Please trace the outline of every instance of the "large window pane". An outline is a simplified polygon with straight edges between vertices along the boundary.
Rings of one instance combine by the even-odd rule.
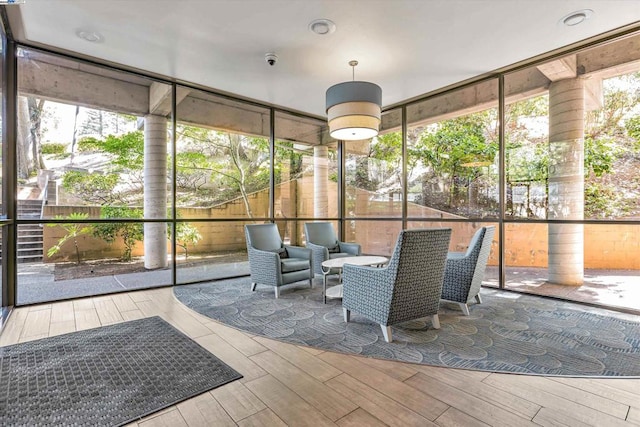
[[[326,122],[313,119],[307,119],[277,111],[275,118],[275,130],[276,140],[274,166],[275,192],[275,219],[316,218],[336,218],[338,213],[337,157],[336,142],[329,138]],[[299,244],[304,230],[304,221],[287,221],[289,244]]]
[[[506,104],[505,117],[506,216],[515,218],[587,220],[592,219],[637,219],[640,214],[640,188],[637,184],[640,178],[640,65],[625,62],[627,41],[619,40],[588,49],[582,52],[505,75]],[[588,78],[577,71],[581,68],[590,68]]]
[[[23,224],[18,226],[18,268],[17,301],[19,305],[146,288],[171,285],[171,271],[169,267],[150,269],[145,268],[144,237],[144,223],[134,223],[114,222],[112,223],[69,223],[61,224],[43,223]],[[167,229],[169,223],[154,223]],[[171,251],[166,242],[167,251]]]
[[[537,294],[552,296],[584,302],[629,308],[640,310],[640,247],[637,237],[640,232],[640,226],[625,224],[592,224],[582,225],[584,232],[584,241],[582,245],[584,252],[584,278],[580,286],[566,286],[550,280],[549,255],[549,227],[554,224],[521,224],[506,224],[505,237],[506,288]]]
[[[343,144],[345,148],[346,212],[346,217],[402,217],[402,147],[401,110],[393,110],[383,114],[380,134],[371,140],[355,141],[347,141]]]
[[[324,218],[337,217],[338,213],[337,161],[336,142],[329,137],[326,122],[313,119],[307,119],[277,111],[275,118],[275,130],[276,140],[274,166],[274,172],[276,189],[275,200],[275,218]]]
[[[269,183],[270,169],[269,146],[269,109],[230,100],[200,91],[178,87],[177,123],[176,136],[177,145],[176,164],[177,207],[179,217],[184,219],[193,218],[264,218],[269,216]]]
[[[497,80],[489,80],[476,85],[442,95],[411,105],[407,109],[408,131],[407,152],[409,217],[442,218],[497,218],[499,213],[498,172],[498,160]]]
[[[4,72],[6,37],[3,26],[0,22],[0,218],[7,218],[7,204],[3,202],[5,190],[5,178],[4,173],[6,173],[4,166],[5,134],[3,130],[5,117],[3,108],[5,104],[5,94],[4,89],[6,85]],[[2,238],[8,231],[8,227],[4,226],[0,226],[0,317],[1,322],[5,314],[3,308],[11,304],[7,299],[8,294],[7,284],[3,280],[6,262],[7,256],[7,248],[2,245]]]
[[[505,75],[505,135],[506,217],[524,219],[571,220],[575,223],[527,224],[507,224],[505,255],[508,265],[506,286],[532,292],[548,294],[576,300],[615,305],[633,305],[626,283],[637,279],[638,265],[627,256],[635,256],[634,239],[630,237],[637,226],[628,231],[621,222],[639,219],[640,211],[640,131],[640,66],[629,58],[628,46],[639,41],[640,35],[636,34]],[[620,224],[581,224],[580,220],[618,220]]]
[[[227,221],[209,221],[187,222],[180,221],[176,224],[177,248],[177,266],[176,275],[178,284],[210,280],[249,274],[246,245],[244,231],[244,225],[253,222]]]
[[[156,212],[146,212],[146,218],[165,218],[167,202],[170,198],[167,158],[170,131],[168,117],[170,113],[171,87],[145,78],[94,66],[30,49],[19,48],[18,73],[19,79],[17,153],[18,159],[18,219],[54,218],[59,215],[56,206],[121,207],[142,208],[144,198],[166,207]],[[93,218],[109,218],[117,213],[107,209],[90,211]],[[45,213],[44,205],[51,207]]]
[[[146,281],[145,286],[158,286],[172,283],[167,269],[170,259],[167,223],[121,223],[120,219],[141,220],[146,219],[165,220],[171,217],[171,181],[168,154],[171,150],[171,86],[138,76],[26,48],[18,48],[17,153],[18,177],[17,200],[19,221],[46,221],[21,224],[18,228],[17,254],[19,265],[18,284],[24,298],[19,303],[34,299],[28,294],[35,280],[38,286],[49,282],[50,274],[30,274],[31,269],[47,271],[53,265],[62,270],[62,262],[74,261],[66,256],[72,235],[82,230],[91,229],[89,234],[83,232],[82,238],[88,240],[85,256],[74,262],[82,266],[74,270],[70,280],[83,280],[77,276],[82,267],[97,274],[105,269],[117,272],[128,272],[126,264],[130,263],[160,275],[163,279]],[[137,242],[135,251],[128,250],[117,257],[110,244],[134,232],[126,229],[128,225],[136,229],[132,237]],[[57,299],[75,296],[72,285],[48,287],[38,298]],[[89,286],[77,291],[84,295],[116,291],[124,288]],[[46,219],[78,221],[64,226],[47,224]],[[81,221],[100,218],[110,222],[82,226]],[[57,245],[61,246],[57,253],[47,254]],[[124,260],[113,265],[112,258]],[[121,279],[123,286],[129,287],[125,279]]]
[[[345,222],[345,236],[344,241],[358,243],[362,246],[362,255],[368,255],[391,256],[396,243],[398,235],[402,229],[402,222],[390,220],[386,221],[368,220],[351,220]]]

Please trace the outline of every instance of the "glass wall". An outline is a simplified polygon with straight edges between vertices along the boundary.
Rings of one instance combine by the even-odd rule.
[[[637,42],[640,36],[634,35],[505,75],[505,219],[517,221],[505,225],[506,288],[600,304],[640,309],[637,299],[629,298],[638,282],[638,263],[627,258],[639,259],[637,234],[633,237],[636,225],[626,224],[640,219],[640,66],[629,60],[626,45]]]
[[[285,237],[290,245],[301,245],[304,238],[304,223],[308,220],[338,218],[338,162],[337,143],[329,137],[325,121],[301,117],[282,112],[275,112],[274,186],[275,194],[274,218],[277,220],[286,219],[286,230]],[[295,221],[296,217],[307,220]]]
[[[493,79],[408,106],[407,111],[408,133],[407,137],[408,201],[408,216],[418,218],[499,218],[498,168],[499,164],[498,105],[498,81]]]
[[[370,140],[354,141],[348,141],[344,143],[346,192],[345,196],[346,216],[358,218],[367,217],[402,217],[403,192],[402,185],[402,149],[401,110],[397,109],[383,113],[380,135]]]
[[[171,143],[171,86],[139,76],[91,65],[32,49],[18,48],[18,83],[16,148],[17,162],[17,218],[18,222],[17,257],[18,266],[17,302],[23,304],[146,287],[171,284],[169,229],[167,221],[171,214],[171,175],[167,168]],[[99,219],[103,222],[88,222]]]
[[[17,151],[17,188],[5,189],[3,194],[17,194],[17,218],[18,240],[14,250],[18,257],[18,298],[23,304],[36,301],[29,296],[35,284],[62,282],[49,299],[67,298],[65,280],[78,265],[89,266],[93,278],[102,277],[98,264],[111,264],[112,276],[155,274],[152,285],[194,282],[248,274],[243,228],[246,223],[278,222],[285,243],[303,245],[305,221],[330,220],[343,231],[342,240],[360,242],[365,254],[390,256],[401,229],[420,227],[453,227],[451,251],[462,251],[480,225],[498,225],[484,284],[596,303],[636,308],[630,283],[638,281],[638,228],[640,222],[640,68],[627,47],[640,42],[640,34],[633,34],[504,74],[504,110],[499,109],[499,78],[492,78],[415,101],[383,113],[380,134],[371,140],[338,143],[327,136],[326,121],[184,86],[176,85],[27,48],[18,48]]]
[[[7,260],[7,247],[3,244],[4,236],[10,231],[7,225],[7,205],[4,200],[5,190],[5,175],[9,171],[4,167],[5,151],[7,147],[6,139],[6,121],[4,108],[6,95],[5,91],[6,83],[6,78],[4,70],[5,66],[6,46],[7,41],[3,25],[0,21],[0,98],[2,101],[0,103],[0,323],[4,320],[8,314],[4,308],[11,304],[9,300],[9,294],[5,277],[7,272],[7,268],[6,264]]]
[[[403,228],[402,221],[396,220],[349,220],[345,222],[345,236],[344,240],[348,242],[358,242],[361,246],[363,255],[367,255],[390,256],[394,250],[398,235]]]
[[[179,221],[176,225],[177,261],[177,283],[183,283],[218,278],[222,275],[236,276],[248,273],[246,249],[243,228],[244,220],[263,221],[270,217],[270,109],[237,101],[200,91],[178,86],[176,104],[176,217]],[[227,267],[221,267],[224,259],[232,260]]]

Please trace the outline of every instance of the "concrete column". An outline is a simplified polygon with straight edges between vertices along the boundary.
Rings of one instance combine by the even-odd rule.
[[[317,218],[328,217],[328,146],[318,145],[314,147],[314,217]]]
[[[584,80],[579,77],[552,82],[549,89],[549,156],[549,198],[548,215],[549,219],[584,220],[584,123],[585,101]],[[550,224],[548,228],[548,279],[550,283],[566,285],[579,285],[583,283],[584,265],[584,238],[583,225],[565,224]]]
[[[151,219],[166,218],[167,212],[167,120],[164,116],[148,115],[144,119],[144,219]],[[150,269],[163,268],[167,266],[167,223],[145,223],[144,228],[144,254],[145,268]]]

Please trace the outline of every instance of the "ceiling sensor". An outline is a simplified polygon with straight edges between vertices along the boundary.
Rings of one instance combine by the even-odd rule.
[[[589,9],[584,9],[582,10],[575,11],[561,18],[559,22],[567,26],[575,26],[580,24],[591,17],[593,14],[593,10]]]
[[[336,28],[335,23],[330,20],[326,19],[317,19],[312,21],[309,25],[309,29],[316,34],[321,35],[327,35],[335,32]]]
[[[86,41],[93,43],[101,43],[104,41],[104,37],[101,34],[96,31],[85,29],[80,29],[76,31],[77,38],[78,37]]]
[[[265,56],[265,60],[270,66],[274,66],[276,63],[278,59],[278,56],[274,53],[266,53]]]

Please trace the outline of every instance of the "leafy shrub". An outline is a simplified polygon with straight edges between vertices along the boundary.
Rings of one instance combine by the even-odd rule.
[[[132,260],[132,253],[133,247],[137,241],[143,240],[143,223],[115,222],[108,223],[95,223],[93,230],[93,235],[109,243],[113,243],[118,236],[122,237],[125,248],[121,258],[124,262]],[[102,206],[100,217],[104,219],[139,219],[143,218],[143,214],[142,209],[124,207]]]
[[[67,233],[59,240],[57,244],[51,247],[47,252],[48,257],[51,257],[60,251],[65,243],[69,240],[73,241],[76,254],[77,265],[81,264],[81,258],[77,240],[78,237],[85,234],[89,234],[92,230],[92,225],[84,223],[61,223],[59,224],[46,224],[50,227],[56,227],[58,226],[64,229]],[[85,220],[89,217],[87,213],[81,213],[73,212],[65,217],[59,215],[55,215],[54,219]]]
[[[84,137],[78,141],[78,152],[88,152],[95,151],[99,150],[102,143],[102,141],[94,137]]]
[[[66,153],[67,145],[68,144],[60,143],[45,143],[47,144],[42,144],[41,150],[43,155],[62,155]]]

